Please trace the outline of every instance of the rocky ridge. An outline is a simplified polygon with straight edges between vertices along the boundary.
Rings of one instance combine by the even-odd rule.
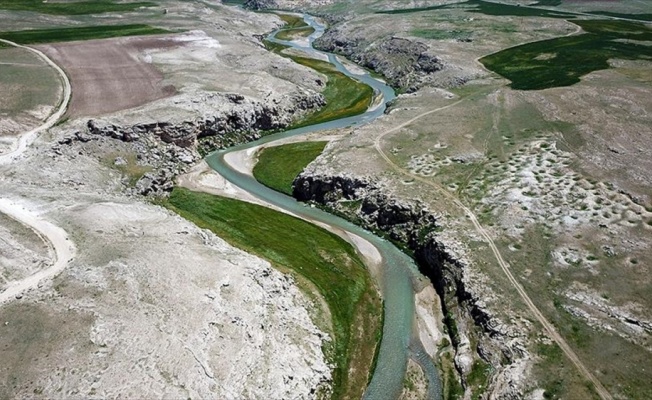
[[[247,8],[255,10],[276,9],[295,9],[300,7],[313,6],[319,6],[331,4],[333,0],[312,0],[308,1],[304,0],[246,0],[243,5]]]
[[[316,203],[364,227],[387,237],[414,254],[423,273],[431,279],[442,301],[445,323],[455,350],[455,366],[468,390],[466,378],[474,366],[474,360],[478,357],[492,366],[493,372],[486,393],[493,393],[497,398],[516,399],[523,397],[529,365],[530,355],[526,349],[526,334],[516,323],[502,321],[487,304],[498,297],[483,284],[483,277],[473,271],[453,243],[449,243],[439,235],[438,217],[432,213],[418,201],[407,201],[392,197],[381,184],[372,183],[370,179],[351,176],[322,174],[309,168],[295,179],[293,195],[299,200]],[[471,342],[477,342],[477,353],[472,349]]]
[[[444,62],[438,57],[429,52],[429,47],[423,43],[393,36],[383,38],[372,42],[346,29],[346,25],[342,24],[333,27],[314,42],[314,46],[321,50],[343,55],[355,63],[370,69],[384,76],[390,85],[405,92],[414,92],[428,82],[429,75],[445,68]]]
[[[58,142],[52,149],[55,155],[62,155],[62,146],[113,139],[118,140],[128,145],[137,156],[137,165],[143,167],[151,167],[152,171],[144,174],[131,190],[137,194],[143,195],[164,196],[172,190],[174,177],[183,173],[204,155],[212,151],[255,140],[261,137],[264,132],[271,132],[288,127],[292,122],[305,113],[323,106],[326,102],[321,94],[294,95],[289,100],[281,103],[277,98],[261,102],[247,98],[238,94],[210,94],[211,102],[220,104],[211,115],[189,120],[145,123],[123,126],[97,120],[88,120],[83,128],[68,135]],[[113,163],[117,168],[128,164],[123,158],[116,158]]]

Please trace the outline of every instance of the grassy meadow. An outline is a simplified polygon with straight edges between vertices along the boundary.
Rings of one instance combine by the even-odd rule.
[[[382,327],[382,305],[376,288],[364,265],[351,245],[337,236],[303,220],[257,205],[175,187],[170,197],[164,205],[202,228],[209,229],[232,245],[270,261],[274,266],[297,277],[297,281],[307,280],[328,305],[332,319],[334,345],[325,352],[335,367],[333,374],[333,398],[360,398],[368,380],[373,359]]]
[[[12,11],[25,11],[56,15],[81,15],[96,14],[112,12],[121,13],[133,11],[146,7],[156,7],[157,3],[148,1],[128,2],[120,2],[112,0],[74,1],[68,1],[64,2],[52,1],[47,2],[40,0],[0,0],[0,9]]]
[[[569,86],[579,82],[581,77],[591,72],[609,68],[609,59],[644,60],[652,60],[652,48],[646,42],[652,41],[652,29],[643,24],[626,21],[596,20],[573,21],[583,28],[586,33],[529,43],[511,48],[484,57],[479,60],[489,69],[512,81],[511,88],[521,90],[537,90],[562,86]]]
[[[294,143],[278,146],[266,148],[260,151],[258,161],[255,166],[253,172],[255,178],[263,184],[277,191],[290,195],[292,195],[292,184],[294,180],[310,162],[314,160],[324,149],[326,142],[304,142],[302,143]]]

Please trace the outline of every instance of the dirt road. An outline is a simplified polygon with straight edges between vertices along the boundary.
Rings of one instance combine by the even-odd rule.
[[[42,219],[35,213],[25,208],[25,204],[12,200],[0,198],[0,212],[4,213],[19,222],[29,227],[48,242],[56,256],[54,262],[50,267],[19,281],[9,282],[6,290],[0,293],[0,304],[12,299],[30,289],[38,286],[42,280],[52,278],[62,271],[75,254],[75,248],[64,230]],[[39,133],[52,127],[64,114],[71,97],[71,88],[70,83],[63,70],[39,50],[17,44],[6,40],[0,39],[4,43],[31,51],[40,57],[57,71],[63,83],[63,98],[56,111],[40,126],[21,135],[14,149],[0,156],[0,165],[5,165],[11,163],[24,153],[28,146],[38,137]]]
[[[0,165],[2,165],[10,163],[23,153],[30,144],[37,138],[39,133],[55,125],[58,120],[64,115],[71,98],[71,87],[69,79],[63,70],[42,52],[36,49],[18,44],[1,38],[0,42],[13,46],[27,50],[39,56],[50,66],[57,72],[62,82],[63,88],[63,97],[56,111],[41,125],[21,135],[13,149],[4,154],[0,155]]]
[[[427,111],[385,132],[374,140],[374,148],[385,161],[396,171],[433,188],[450,200],[460,209],[464,212],[473,224],[476,230],[484,239],[491,249],[498,264],[530,311],[577,369],[583,377],[591,382],[601,398],[605,400],[611,400],[612,396],[582,362],[565,340],[556,330],[535,305],[526,292],[510,271],[509,264],[505,261],[490,235],[482,226],[473,212],[449,191],[432,181],[412,173],[393,162],[383,150],[380,142],[386,136],[407,126],[421,118],[447,109],[457,105],[466,99],[461,99],[448,105]]]
[[[0,199],[0,212],[4,213],[17,221],[31,228],[49,244],[56,255],[54,263],[49,267],[19,281],[8,282],[7,289],[0,294],[0,304],[4,303],[13,299],[30,289],[37,287],[43,280],[52,278],[62,271],[74,256],[75,252],[75,247],[69,239],[67,233],[62,229],[42,219],[34,212],[27,209],[23,203],[6,199]]]

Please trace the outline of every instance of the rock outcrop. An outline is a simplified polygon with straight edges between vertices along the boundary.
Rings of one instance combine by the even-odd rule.
[[[220,98],[212,101],[230,105],[217,111],[212,115],[190,121],[168,122],[156,122],[145,124],[138,124],[131,126],[103,125],[95,121],[89,121],[87,127],[89,132],[94,135],[106,136],[128,142],[136,140],[143,135],[152,134],[158,137],[165,143],[171,143],[183,148],[197,148],[203,153],[260,137],[260,132],[276,130],[286,128],[299,115],[303,112],[316,109],[326,104],[322,94],[309,94],[295,95],[282,105],[276,99],[269,101],[261,102],[249,99],[237,94],[215,95]]]
[[[245,8],[256,10],[283,9],[297,9],[305,7],[326,5],[332,3],[332,0],[246,0],[244,3]]]
[[[172,190],[174,177],[185,172],[189,166],[211,151],[258,139],[266,132],[271,132],[285,128],[304,113],[317,109],[326,103],[322,94],[295,94],[281,103],[277,98],[261,102],[249,99],[239,94],[211,94],[209,101],[219,105],[212,115],[190,120],[146,123],[124,126],[93,120],[88,120],[83,130],[77,131],[61,140],[53,148],[54,154],[60,154],[60,146],[79,142],[84,143],[105,138],[115,139],[130,145],[137,155],[138,165],[151,167],[153,171],[145,173],[132,188],[138,194],[145,195],[164,196]]]
[[[314,45],[318,49],[343,55],[356,63],[372,70],[384,76],[390,85],[398,89],[408,92],[413,92],[420,88],[427,80],[428,75],[444,69],[444,62],[438,57],[429,53],[429,47],[422,43],[403,38],[393,37],[386,37],[372,42],[346,29],[341,24],[330,29],[322,36],[315,41]]]
[[[501,398],[515,399],[522,398],[530,357],[526,349],[526,336],[516,325],[504,322],[487,305],[493,296],[476,273],[439,236],[438,217],[417,201],[407,201],[389,196],[384,188],[368,179],[341,175],[323,175],[307,170],[295,179],[293,194],[298,200],[315,202],[342,216],[364,227],[387,237],[413,254],[424,274],[430,278],[441,299],[447,329],[456,350],[455,365],[463,381],[473,368],[474,358],[478,357],[491,365],[494,372],[487,391]],[[470,342],[477,343],[477,349],[472,349]]]

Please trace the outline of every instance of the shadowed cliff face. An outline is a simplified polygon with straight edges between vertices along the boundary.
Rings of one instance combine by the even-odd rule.
[[[244,7],[249,9],[256,10],[285,9],[283,10],[304,8],[306,7],[325,5],[332,3],[332,0],[246,0],[244,3]]]
[[[456,351],[455,366],[464,383],[472,367],[473,360],[478,358],[490,364],[494,372],[487,392],[499,394],[501,398],[521,398],[523,392],[522,379],[514,379],[514,374],[523,374],[522,370],[514,369],[510,366],[526,361],[529,356],[521,340],[523,336],[516,327],[506,324],[485,304],[485,289],[478,281],[470,278],[469,266],[462,260],[456,259],[437,236],[437,231],[441,229],[437,224],[437,217],[421,204],[397,199],[385,194],[383,188],[372,183],[368,179],[338,175],[332,176],[313,174],[303,172],[294,182],[294,197],[301,201],[315,202],[348,219],[391,240],[414,256],[422,273],[431,280],[441,299],[445,323]],[[469,346],[470,339],[478,343],[475,353]]]
[[[444,62],[438,57],[428,53],[429,47],[423,43],[395,37],[386,37],[372,42],[346,29],[346,25],[337,25],[329,30],[321,37],[315,41],[315,47],[322,50],[344,55],[356,63],[372,70],[384,76],[390,85],[402,91],[411,92],[415,91],[425,83],[428,75],[444,69]]]
[[[193,120],[143,123],[129,126],[122,126],[97,120],[88,120],[84,128],[69,135],[57,143],[52,149],[54,153],[60,155],[66,146],[103,143],[107,141],[118,140],[137,154],[137,166],[149,170],[140,177],[136,177],[134,187],[129,189],[140,195],[165,196],[172,190],[174,177],[184,172],[202,156],[215,150],[258,139],[266,132],[271,132],[288,127],[294,121],[305,113],[323,106],[325,102],[323,95],[306,93],[293,95],[282,101],[272,99],[261,102],[236,94],[213,95],[211,101],[218,105],[212,114]],[[115,167],[125,167],[126,161],[122,159],[115,159]]]

